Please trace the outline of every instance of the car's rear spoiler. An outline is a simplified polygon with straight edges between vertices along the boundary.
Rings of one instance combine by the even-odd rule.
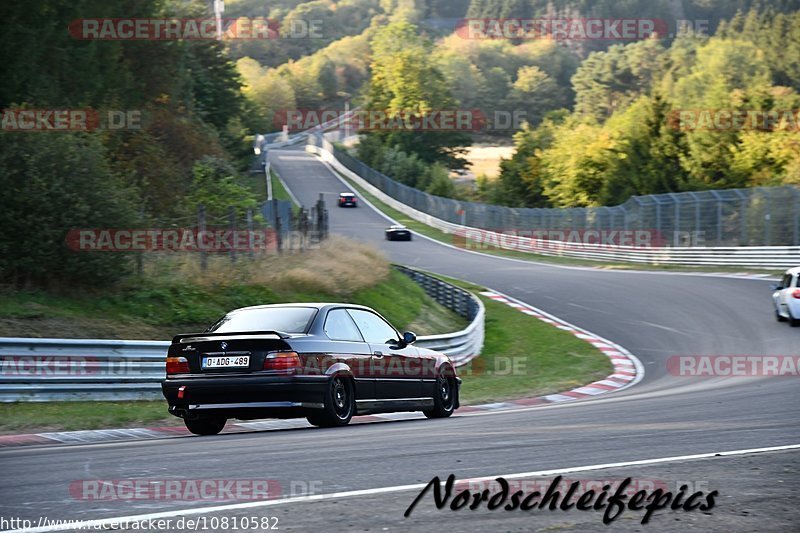
[[[257,336],[270,335],[274,335],[282,339],[290,338],[292,336],[287,333],[273,330],[267,331],[248,331],[244,332],[200,333],[193,333],[179,334],[173,337],[172,342],[173,344],[180,343],[183,339],[190,338],[221,337]]]

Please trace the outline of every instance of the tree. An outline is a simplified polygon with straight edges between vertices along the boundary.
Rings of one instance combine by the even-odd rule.
[[[106,161],[107,154],[97,134],[46,134],[1,132],[0,141],[4,148],[0,153],[0,187],[4,191],[0,206],[0,278],[3,282],[22,287],[42,286],[53,287],[70,284],[100,286],[114,282],[129,272],[130,262],[126,253],[79,251],[68,247],[66,241],[69,230],[115,228],[131,228],[136,222],[136,190],[128,187],[110,171]],[[61,135],[56,143],[51,135]]]
[[[613,45],[608,51],[592,53],[581,65],[572,79],[576,101],[576,112],[599,121],[605,120],[618,110],[623,109],[641,95],[649,93],[655,80],[663,71],[665,56],[665,50],[658,40],[650,39],[627,45]]]
[[[433,165],[430,170],[430,182],[426,188],[427,193],[437,196],[451,198],[455,197],[455,187],[451,179],[449,178],[447,169],[439,165]]]
[[[186,203],[190,214],[194,214],[198,205],[204,205],[209,218],[216,217],[220,219],[227,216],[230,206],[234,207],[238,217],[243,217],[248,209],[255,209],[257,205],[257,199],[251,191],[237,182],[236,171],[226,161],[211,157],[200,159],[195,165],[193,179]]]
[[[254,60],[250,58],[242,58],[237,62],[237,66],[245,81],[243,92],[255,108],[257,116],[249,119],[250,127],[255,131],[263,132],[279,130],[282,126],[280,117],[284,116],[286,111],[298,108],[293,88],[289,80],[282,76],[275,69],[265,70]]]
[[[524,111],[527,121],[536,126],[547,112],[560,107],[566,103],[557,85],[547,74],[537,67],[530,66],[521,68],[518,72],[517,79],[512,86],[512,89],[507,100],[506,107],[518,111]]]
[[[416,26],[406,22],[395,22],[378,31],[372,44],[373,55],[371,64],[372,76],[367,93],[367,101],[365,106],[368,110],[384,112],[390,117],[411,116],[421,117],[436,111],[455,111],[456,103],[449,93],[443,75],[429,60],[432,50],[432,43],[417,35]],[[469,137],[460,131],[411,131],[397,129],[371,132],[386,146],[398,146],[403,152],[416,154],[422,161],[429,163],[440,162],[451,168],[464,166],[465,162],[460,156],[470,141]]]

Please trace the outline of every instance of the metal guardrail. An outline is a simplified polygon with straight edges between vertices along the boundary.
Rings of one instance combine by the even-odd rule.
[[[645,231],[662,247],[700,246],[729,247],[752,246],[800,246],[800,187],[790,185],[780,186],[714,190],[634,196],[619,206],[567,208],[519,208],[458,200],[436,196],[403,184],[373,169],[351,155],[316,139],[316,144],[330,151],[341,164],[401,203],[444,221],[465,226],[497,231],[516,231],[534,228],[549,231]]]
[[[450,357],[456,367],[463,366],[480,354],[483,346],[484,337],[485,310],[481,301],[476,297],[467,291],[422,272],[400,265],[394,267],[412,279],[424,289],[428,295],[447,308],[470,320],[469,326],[461,331],[440,335],[420,336],[415,345],[444,353]]]
[[[254,143],[254,148],[259,148],[265,155],[267,150],[272,149],[278,149],[296,144],[301,141],[306,141],[309,136],[318,134],[340,127],[348,122],[356,112],[360,111],[360,106],[350,110],[340,117],[330,120],[306,130],[289,135],[287,134],[285,139],[280,139],[284,136],[282,132],[277,132],[261,135],[261,142]]]
[[[165,378],[165,356],[170,343],[166,341],[0,338],[0,402],[33,401],[124,400],[161,399],[160,381]],[[465,364],[480,353],[484,337],[484,309],[481,301],[466,291],[420,272],[403,267],[397,268],[420,284],[438,302],[470,320],[470,325],[464,330],[441,335],[420,336],[416,345],[448,354],[456,367]]]
[[[159,381],[165,377],[165,354],[170,343],[166,341],[0,338],[0,401],[113,400],[153,399],[160,396]]]
[[[539,241],[449,222],[405,204],[371,183],[339,160],[339,153],[326,139],[310,136],[306,150],[319,156],[337,170],[384,203],[416,220],[454,236],[454,243],[462,248],[481,251],[481,243],[490,242],[493,247],[522,252],[527,252],[550,256],[571,257],[590,260],[658,265],[725,266],[756,268],[781,269],[800,265],[800,246],[685,247],[640,247],[598,244],[579,244],[556,241]]]

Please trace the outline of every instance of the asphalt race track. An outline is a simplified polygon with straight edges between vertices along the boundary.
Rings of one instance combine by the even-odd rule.
[[[598,398],[510,412],[469,413],[434,421],[419,419],[364,424],[334,429],[299,429],[105,444],[28,447],[0,450],[2,514],[38,521],[40,517],[87,520],[163,513],[174,520],[183,517],[216,519],[214,530],[226,531],[219,519],[276,517],[280,530],[383,531],[541,531],[628,530],[799,531],[797,501],[800,496],[800,448],[715,457],[715,453],[800,445],[799,378],[682,378],[667,373],[666,360],[672,355],[800,355],[800,330],[774,320],[768,281],[704,276],[619,272],[519,262],[462,251],[416,236],[413,242],[386,242],[382,233],[390,222],[364,204],[356,209],[337,209],[333,201],[346,187],[317,159],[297,149],[271,151],[271,162],[301,202],[310,206],[322,192],[330,208],[331,231],[380,246],[392,261],[468,280],[506,293],[624,346],[640,359],[647,373],[637,386]],[[505,511],[436,509],[429,492],[408,519],[402,514],[428,480],[453,474],[460,479],[528,473],[526,479],[539,472],[548,479],[563,471],[569,479],[617,480],[629,477],[665,485],[671,490],[686,482],[702,491],[718,490],[717,506],[709,512],[658,511],[642,526],[643,511],[627,511],[609,527],[603,525],[601,511]],[[91,501],[70,492],[70,485],[81,480],[117,480],[130,478],[163,479],[276,479],[283,494],[299,494],[309,486],[319,500],[288,499],[277,505],[173,501],[161,499]]]

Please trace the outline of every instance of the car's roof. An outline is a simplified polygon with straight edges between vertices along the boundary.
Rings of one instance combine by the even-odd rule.
[[[393,225],[388,228],[390,229],[407,229],[407,227],[403,225]]]
[[[343,192],[338,195],[342,196],[355,196],[355,194],[351,192]]]
[[[285,308],[289,307],[296,308],[308,308],[321,309],[333,307],[344,307],[371,310],[371,308],[360,305],[347,303],[317,302],[298,302],[294,303],[269,304],[244,307],[232,310],[231,312],[235,312],[247,310],[265,309],[274,308]]]
[[[800,274],[800,266],[796,267],[794,267],[787,270],[786,274],[788,274],[795,275]]]

